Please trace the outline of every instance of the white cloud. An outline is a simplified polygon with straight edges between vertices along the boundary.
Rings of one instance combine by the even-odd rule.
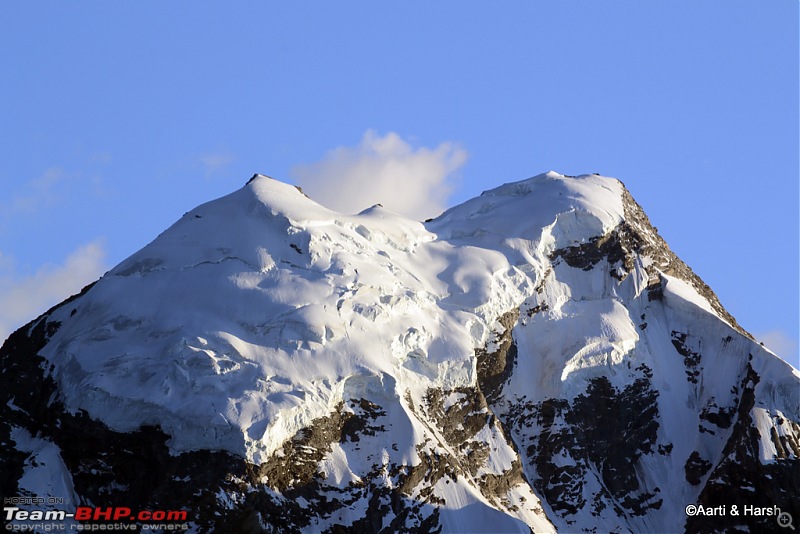
[[[419,220],[438,215],[446,206],[446,201],[454,187],[454,175],[467,160],[467,152],[453,142],[444,142],[435,148],[414,148],[397,134],[391,132],[382,137],[370,129],[364,135],[360,144],[354,147],[339,147],[328,152],[322,160],[312,164],[296,166],[291,170],[291,175],[311,198],[325,206],[344,213],[356,213],[377,203],[381,204],[394,211]]]
[[[32,274],[24,274],[16,273],[13,264],[13,259],[0,254],[0,344],[15,330],[56,304],[81,290],[84,286],[100,277],[106,271],[104,245],[98,240],[81,246],[69,255],[62,265],[45,265]]]
[[[764,344],[770,350],[794,366],[798,368],[798,352],[797,354],[798,345],[797,341],[782,331],[776,329],[765,332],[754,334],[755,338]]]

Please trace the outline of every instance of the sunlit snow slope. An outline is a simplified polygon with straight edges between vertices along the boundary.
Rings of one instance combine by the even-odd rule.
[[[550,173],[493,189],[423,224],[375,206],[357,215],[342,215],[318,205],[295,187],[258,175],[233,194],[197,207],[86,290],[12,335],[3,347],[3,469],[12,475],[3,487],[4,495],[30,494],[121,506],[189,508],[194,531],[436,531],[448,532],[707,531],[710,523],[684,515],[687,503],[777,505],[799,518],[800,373],[753,341],[720,304],[710,289],[670,251],[619,180],[595,176],[567,177]],[[777,529],[774,518],[726,517],[713,528]],[[77,428],[93,445],[74,444]]]

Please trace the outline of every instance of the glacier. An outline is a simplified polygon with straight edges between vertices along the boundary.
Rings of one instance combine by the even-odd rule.
[[[566,176],[551,172],[489,190],[423,224],[376,205],[351,216],[320,206],[294,186],[257,174],[241,190],[193,209],[155,239],[83,291],[15,332],[3,346],[3,423],[4,469],[14,474],[3,487],[4,495],[22,493],[125,506],[175,505],[194,510],[193,531],[412,532],[645,532],[706,531],[713,525],[683,512],[689,503],[779,505],[799,519],[800,373],[758,344],[725,309],[708,286],[674,255],[620,181],[596,175]],[[778,529],[773,518],[728,518],[712,528],[752,530]],[[155,450],[147,458],[171,474],[150,485],[138,447]],[[98,449],[82,450],[70,442],[67,429],[84,431]],[[130,464],[145,474],[121,473]],[[20,377],[40,391],[26,391]]]

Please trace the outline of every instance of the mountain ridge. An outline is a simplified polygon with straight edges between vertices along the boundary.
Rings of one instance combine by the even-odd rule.
[[[59,492],[77,500],[162,503],[182,495],[196,516],[191,527],[199,532],[246,524],[248,531],[269,531],[277,525],[298,530],[436,531],[461,532],[484,527],[507,531],[600,530],[702,530],[710,525],[684,515],[685,505],[727,497],[729,504],[746,502],[751,487],[795,513],[800,430],[796,392],[800,374],[753,341],[720,304],[713,292],[671,251],[620,181],[593,175],[566,177],[553,172],[494,188],[422,224],[375,206],[355,215],[338,214],[320,206],[296,188],[257,174],[241,190],[191,210],[153,241],[82,292],[13,334],[1,349],[7,397],[4,410],[4,465],[20,475],[5,492]],[[88,470],[104,454],[148,472],[142,460],[123,451],[126,438],[147,444],[157,462],[180,474],[147,490],[145,482],[108,464],[104,483]],[[72,481],[57,491],[27,481],[31,457]],[[71,428],[92,428],[102,450],[76,451],[52,419]],[[6,371],[41,385],[43,399],[23,391]],[[728,527],[778,528],[773,524],[726,517]],[[214,468],[199,481],[185,470],[202,459]],[[217,515],[200,512],[197,491]],[[783,488],[771,488],[769,478],[783,481]]]

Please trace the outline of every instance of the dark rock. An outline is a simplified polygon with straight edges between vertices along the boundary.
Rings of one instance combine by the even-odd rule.
[[[703,459],[697,451],[693,451],[687,460],[685,466],[686,480],[691,484],[696,486],[700,484],[703,476],[710,470],[712,466],[711,462]]]
[[[504,329],[497,341],[497,349],[489,354],[486,349],[476,349],[478,382],[482,392],[490,403],[494,402],[499,396],[502,390],[502,385],[510,378],[517,355],[517,349],[512,336],[512,331],[519,317],[519,308],[500,316],[499,321]]]
[[[788,512],[795,518],[800,517],[800,502],[797,498],[800,493],[800,461],[797,456],[776,459],[765,463],[760,458],[760,434],[750,414],[756,403],[755,388],[761,379],[749,363],[738,387],[741,394],[737,407],[732,432],[722,452],[721,460],[712,470],[699,496],[698,503],[710,507],[726,505],[729,509],[735,505],[742,512],[745,506],[767,507],[778,506],[782,512]],[[757,532],[786,532],[778,524],[775,516],[740,515],[727,514],[719,517],[701,516],[689,517],[686,524],[687,532],[732,531]]]

